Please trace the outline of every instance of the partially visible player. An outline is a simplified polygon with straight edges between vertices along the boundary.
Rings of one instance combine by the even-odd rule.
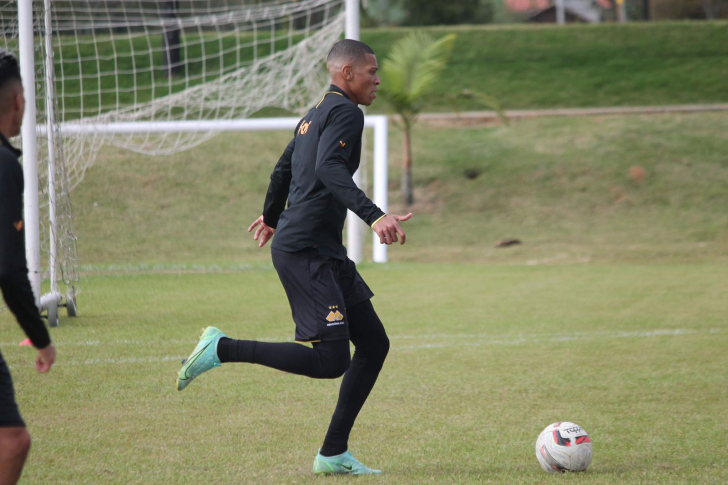
[[[9,143],[8,139],[19,134],[25,107],[25,100],[17,59],[12,55],[0,49],[0,288],[6,303],[38,352],[35,366],[39,372],[44,373],[49,371],[55,360],[56,355],[47,330],[41,319],[29,281],[25,249],[25,239],[23,209],[23,194],[24,188],[23,171],[18,159],[21,153]],[[0,485],[11,485],[18,482],[31,445],[31,438],[22,419],[15,399],[13,385],[8,368],[0,353]]]
[[[354,183],[352,176],[359,167],[364,116],[358,105],[371,105],[380,82],[376,58],[370,46],[354,40],[343,40],[334,45],[326,59],[332,84],[320,101],[299,123],[291,141],[273,170],[262,214],[250,227],[261,248],[272,238],[271,253],[274,265],[288,297],[296,327],[296,341],[312,343],[312,348],[294,343],[275,343],[228,339],[219,329],[209,326],[179,373],[177,389],[182,390],[197,376],[225,362],[249,362],[312,378],[331,379],[344,375],[337,404],[322,446],[314,461],[314,473],[367,475],[382,473],[362,464],[348,450],[349,436],[355,421],[376,381],[389,350],[389,340],[370,300],[373,294],[348,256],[342,242],[342,233],[348,208],[365,221],[379,237],[382,244],[404,243],[406,236],[399,223],[410,219],[412,214],[401,216],[383,213]],[[354,357],[350,355],[350,341],[355,345]]]

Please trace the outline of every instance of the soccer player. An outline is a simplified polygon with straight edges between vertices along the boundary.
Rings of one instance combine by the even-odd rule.
[[[24,184],[22,168],[17,158],[22,154],[10,144],[8,139],[19,134],[25,106],[25,100],[17,59],[12,55],[0,49],[0,286],[5,302],[38,352],[35,368],[42,373],[48,372],[55,361],[55,350],[48,333],[41,319],[29,281],[25,250],[23,210],[23,197]],[[15,484],[19,479],[31,445],[31,439],[19,412],[8,367],[0,354],[0,484]]]
[[[327,66],[331,76],[331,86],[318,103],[297,125],[294,136],[273,170],[262,214],[248,229],[262,248],[270,239],[273,263],[288,297],[296,327],[296,341],[312,343],[312,347],[292,343],[272,343],[230,339],[215,327],[206,327],[197,345],[179,373],[177,386],[180,391],[202,373],[227,362],[253,363],[312,378],[331,379],[344,375],[337,404],[322,446],[314,461],[314,472],[318,474],[345,474],[364,475],[381,473],[362,464],[348,451],[348,438],[356,418],[374,385],[389,349],[389,339],[370,301],[373,294],[348,257],[342,242],[342,233],[348,208],[373,228],[382,244],[405,243],[406,236],[399,223],[413,217],[385,214],[354,183],[352,176],[359,167],[364,116],[358,105],[371,105],[380,82],[376,57],[370,46],[354,40],[342,40],[333,46],[327,58]],[[350,355],[349,340],[355,345],[354,357]]]

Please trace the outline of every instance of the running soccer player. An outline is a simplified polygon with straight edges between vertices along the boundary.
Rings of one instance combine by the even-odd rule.
[[[229,361],[253,363],[312,378],[331,379],[344,375],[337,404],[322,446],[314,461],[313,471],[318,474],[342,474],[365,475],[382,473],[361,464],[348,450],[349,434],[360,411],[375,383],[389,349],[389,339],[370,301],[373,294],[348,256],[341,237],[348,208],[373,228],[382,244],[405,243],[406,236],[399,223],[413,217],[385,214],[354,183],[352,176],[359,167],[364,116],[358,105],[371,105],[380,82],[376,57],[370,46],[354,40],[343,40],[334,45],[326,59],[332,85],[318,103],[297,125],[294,136],[273,170],[262,214],[248,229],[262,248],[275,235],[271,247],[273,263],[288,297],[296,327],[296,341],[312,343],[312,348],[298,343],[273,343],[229,339],[218,328],[206,327],[197,345],[178,374],[177,387],[180,391],[202,373]],[[355,345],[354,357],[350,355],[349,340]]]
[[[42,322],[28,278],[24,239],[23,200],[24,183],[22,168],[17,158],[22,154],[8,142],[8,138],[19,135],[25,106],[25,100],[17,59],[6,51],[0,51],[0,286],[5,302],[38,352],[35,368],[42,373],[48,372],[55,361],[55,351],[46,328]],[[31,445],[31,439],[16,403],[11,375],[0,353],[0,484],[15,484],[19,479]]]

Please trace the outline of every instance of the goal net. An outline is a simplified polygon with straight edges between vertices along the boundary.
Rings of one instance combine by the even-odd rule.
[[[70,193],[81,181],[103,146],[111,145],[148,155],[165,155],[189,149],[219,133],[214,123],[245,118],[265,108],[278,108],[301,114],[321,96],[329,82],[322,62],[331,46],[342,36],[345,24],[345,0],[29,0],[0,2],[0,26],[3,32],[2,48],[18,54],[23,26],[19,19],[21,4],[32,3],[32,12],[37,146],[34,150],[23,132],[23,147],[27,158],[29,147],[37,157],[40,218],[41,268],[35,269],[43,279],[50,279],[51,300],[60,304],[62,298],[71,299],[78,290],[78,262]],[[189,132],[160,130],[157,125],[177,121],[205,125],[202,131]],[[134,130],[98,130],[93,127],[134,124]],[[29,61],[20,56],[21,67]]]

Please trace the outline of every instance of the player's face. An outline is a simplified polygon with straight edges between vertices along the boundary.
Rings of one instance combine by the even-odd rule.
[[[377,74],[378,66],[375,55],[371,54],[366,54],[365,60],[356,64],[353,69],[354,76],[350,85],[351,90],[356,98],[354,101],[361,105],[370,106],[376,97],[376,93],[380,80]]]
[[[6,122],[5,131],[2,132],[8,138],[17,136],[20,132],[24,114],[26,101],[24,96],[22,84],[13,80],[4,86],[0,95],[0,103],[3,107],[2,117]]]

